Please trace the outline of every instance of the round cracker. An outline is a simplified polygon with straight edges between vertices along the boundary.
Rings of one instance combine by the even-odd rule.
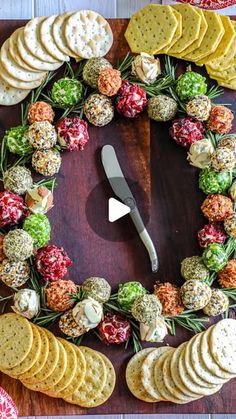
[[[189,374],[188,370],[185,365],[184,361],[185,351],[185,347],[184,349],[180,355],[179,360],[179,371],[181,379],[184,385],[199,396],[196,397],[208,396],[207,395],[211,394],[211,391],[217,391],[219,390],[221,386],[217,385],[210,385],[210,384],[206,387],[204,387],[200,386],[193,381],[190,374]]]
[[[156,402],[157,400],[149,395],[149,394],[145,389],[142,383],[141,377],[141,373],[142,365],[147,355],[157,348],[154,347],[152,348],[147,348],[142,350],[134,355],[130,360],[126,368],[126,382],[129,389],[133,395],[137,398],[146,402]]]
[[[1,48],[0,57],[1,63],[5,70],[12,78],[20,80],[26,82],[30,82],[38,80],[40,80],[47,74],[44,72],[34,72],[27,70],[18,64],[12,57],[9,51],[9,44],[10,42],[8,38],[4,43]]]
[[[11,86],[2,79],[0,74],[0,105],[8,106],[12,106],[17,104],[21,102],[27,97],[31,90],[25,90],[17,89]]]
[[[187,344],[182,354],[184,358],[182,361],[184,362],[184,365],[188,372],[193,382],[199,386],[203,387],[207,387],[210,385],[204,379],[199,376],[198,375],[193,368],[190,357],[191,350],[192,338]]]
[[[88,408],[96,407],[104,403],[109,399],[113,392],[115,387],[116,380],[116,376],[114,368],[112,364],[108,358],[104,355],[102,353],[98,352],[98,353],[102,358],[105,364],[107,375],[105,385],[104,387],[98,395],[94,397],[89,401],[87,401],[86,406]],[[73,401],[71,402],[74,404],[81,404],[77,403],[77,400],[75,393],[72,397]]]
[[[24,40],[24,31],[20,30],[17,35],[18,48],[19,54],[24,61],[30,66],[34,68],[39,71],[53,71],[58,69],[62,64],[61,62],[51,63],[40,60],[33,55],[27,47]]]
[[[189,402],[194,399],[188,398],[184,400],[177,397],[177,390],[179,395],[180,394],[181,394],[177,389],[174,382],[170,386],[170,380],[172,383],[171,373],[169,367],[169,372],[166,371],[166,367],[164,371],[164,368],[165,362],[168,357],[172,357],[172,355],[175,351],[174,349],[171,353],[169,352],[162,354],[155,364],[155,382],[158,390],[162,396],[165,401],[170,401],[177,404],[184,404]],[[171,392],[167,389],[166,383],[168,380],[168,386],[171,390]]]
[[[1,62],[0,63],[0,72],[2,79],[12,87],[19,89],[26,90],[31,90],[38,87],[38,86],[42,83],[43,79],[42,77],[41,79],[29,82],[22,81],[16,78],[11,77],[7,71],[6,71]]]
[[[171,374],[170,364],[172,356],[171,352],[168,357],[167,355],[164,361],[162,369],[163,374],[163,378],[165,386],[165,387],[173,398],[176,399],[185,403],[192,401],[194,398],[187,395],[180,389],[176,386]],[[196,398],[198,397],[197,395]]]
[[[179,358],[180,354],[185,347],[187,343],[188,342],[184,342],[177,348],[176,349],[172,355],[171,364],[170,363],[171,375],[173,380],[176,386],[185,394],[192,398],[196,398],[197,394],[192,391],[184,385],[181,379],[179,369]]]
[[[41,341],[41,337],[39,332],[35,325],[31,324],[32,329],[33,333],[33,340],[32,345],[30,351],[27,356],[21,363],[14,367],[10,369],[4,370],[4,373],[17,378],[22,374],[23,374],[31,368],[35,363],[39,357],[42,346]]]
[[[13,313],[9,313],[0,316],[0,369],[7,369],[15,367],[21,363],[26,358],[30,351],[33,343],[33,330],[29,321],[22,316]]]
[[[67,55],[76,59],[76,60],[80,59],[68,46],[67,42],[65,38],[65,34],[64,32],[65,26],[67,19],[71,16],[73,12],[67,12],[61,15],[58,15],[53,24],[52,29],[52,33],[55,43],[61,52]]]
[[[18,377],[21,381],[21,379],[26,379],[30,378],[38,373],[44,366],[47,360],[49,349],[49,340],[46,333],[45,332],[42,328],[37,327],[38,332],[40,333],[41,341],[41,350],[40,354],[38,358],[31,368],[29,370],[22,374]]]
[[[33,376],[26,379],[22,380],[23,385],[30,385],[39,383],[42,381],[46,380],[53,372],[58,362],[59,356],[59,346],[58,342],[56,338],[49,330],[45,329],[44,329],[49,341],[49,348],[47,360],[45,364],[41,370]]]
[[[58,397],[58,393],[70,385],[76,373],[77,365],[76,356],[76,352],[74,348],[66,340],[61,338],[57,338],[58,340],[63,346],[66,352],[67,360],[67,366],[61,379],[58,383],[52,386],[47,392],[47,394],[53,397]]]
[[[160,394],[157,390],[155,383],[154,376],[154,370],[155,364],[157,360],[160,356],[163,353],[171,349],[171,347],[163,346],[165,347],[161,347],[157,348],[149,353],[143,363],[141,369],[141,377],[142,383],[145,389],[150,395],[152,397],[159,401],[163,400]]]
[[[104,17],[93,11],[89,10],[81,10],[74,13],[67,19],[65,26],[65,37],[70,49],[76,54],[83,58],[87,59],[95,57],[102,57],[106,55],[112,46],[113,40],[113,35],[109,24]]]
[[[27,388],[29,388],[34,391],[45,391],[50,389],[60,381],[63,376],[67,366],[67,359],[66,352],[63,345],[58,340],[59,350],[59,357],[56,366],[50,375],[44,380],[37,383],[32,384],[26,383],[27,384]]]
[[[69,342],[70,345],[72,346],[76,353],[76,370],[75,375],[72,380],[70,384],[64,389],[57,393],[57,397],[64,398],[69,397],[74,393],[78,391],[84,380],[86,372],[86,362],[85,357],[82,352],[78,347],[74,345]]]
[[[222,379],[218,378],[214,375],[207,369],[203,363],[200,344],[201,338],[202,333],[196,335],[192,340],[190,354],[190,359],[192,367],[195,371],[198,376],[211,385],[212,384],[221,384],[223,383]]]
[[[52,32],[52,28],[55,21],[58,15],[52,15],[41,21],[41,23],[39,26],[39,32],[40,40],[43,46],[47,52],[51,55],[58,61],[70,61],[70,57],[66,54],[62,53],[62,52],[57,46],[53,37]]]
[[[236,319],[223,319],[214,326],[211,331],[209,338],[210,351],[217,364],[224,370],[232,374],[236,374]]]
[[[235,375],[225,371],[221,369],[215,361],[209,349],[209,341],[210,335],[214,326],[211,326],[206,332],[201,335],[200,345],[201,349],[201,353],[203,362],[207,369],[214,375],[222,379],[222,384],[227,380],[228,380],[234,377]]]
[[[25,28],[21,27],[19,28],[17,28],[11,35],[9,39],[9,53],[12,59],[20,66],[26,70],[37,73],[42,73],[42,71],[36,69],[26,63],[21,57],[19,53],[18,46],[18,38],[19,32],[20,32]]]
[[[41,24],[47,18],[45,17],[35,17],[28,22],[24,28],[24,30],[23,34],[25,43],[29,51],[39,60],[43,61],[47,63],[58,63],[60,60],[55,59],[50,53],[48,53],[41,42],[39,29]]]
[[[83,407],[89,407],[92,400],[99,396],[102,390],[104,389],[107,377],[107,372],[104,360],[103,359],[98,352],[95,351],[90,348],[82,346],[80,349],[85,357],[86,365],[86,373],[82,384],[79,389],[70,396],[65,398],[66,401]]]

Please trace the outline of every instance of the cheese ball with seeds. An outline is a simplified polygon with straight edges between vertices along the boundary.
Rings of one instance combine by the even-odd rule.
[[[206,281],[209,277],[210,273],[208,269],[204,264],[200,256],[193,256],[192,257],[188,257],[184,259],[181,263],[181,274],[186,281],[189,280],[195,280]]]
[[[190,310],[199,310],[206,306],[210,300],[211,296],[211,288],[205,283],[201,281],[195,280],[189,280],[184,283],[181,288],[180,292],[182,301],[185,307]]]
[[[160,300],[153,294],[145,294],[135,299],[134,303],[133,303],[131,311],[134,318],[141,323],[149,324],[156,319],[156,317],[160,315],[162,310],[162,306]]]
[[[3,244],[3,249],[5,256],[11,260],[19,261],[23,261],[27,259],[32,256],[33,252],[33,240],[31,236],[25,231],[22,229],[17,229],[9,231],[4,237]]]
[[[13,166],[4,173],[3,178],[4,187],[5,189],[10,191],[19,195],[24,195],[28,189],[31,189],[33,185],[33,181],[30,170],[23,166],[17,165],[18,166]]]
[[[37,150],[33,153],[32,160],[32,166],[36,172],[37,172],[45,176],[52,176],[59,172],[59,171],[61,164],[61,157],[59,152],[51,149],[47,150]],[[30,189],[32,188],[27,188]]]
[[[87,60],[84,66],[83,71],[83,78],[84,82],[93,88],[97,88],[98,86],[98,78],[101,71],[102,70],[107,68],[112,69],[112,66],[108,60],[102,57],[100,58],[91,58]]]
[[[111,293],[111,288],[110,284],[106,281],[106,279],[99,277],[90,277],[85,280],[82,285],[82,291],[85,297],[91,297],[98,301],[100,303],[104,303],[108,301],[110,297]]]
[[[203,311],[206,315],[211,316],[217,316],[224,313],[229,307],[229,300],[228,298],[222,290],[218,289],[212,289],[212,293],[211,298],[207,305],[203,308]]]
[[[30,126],[26,134],[25,135],[31,146],[35,149],[49,149],[53,147],[56,145],[57,139],[57,134],[54,126],[47,121],[38,121],[40,122],[35,122],[31,125]]]
[[[153,97],[148,100],[148,114],[149,118],[159,122],[165,122],[170,120],[174,118],[177,112],[178,108],[178,106],[176,101],[170,97],[162,94]]]
[[[30,267],[27,261],[18,261],[6,259],[4,259],[0,265],[0,280],[4,282],[7,286],[12,287],[20,287],[26,283],[29,280],[30,276]]]
[[[93,125],[100,127],[107,125],[113,119],[114,115],[114,108],[111,99],[102,94],[94,93],[96,94],[91,94],[86,100],[84,106],[84,113],[89,122]]]

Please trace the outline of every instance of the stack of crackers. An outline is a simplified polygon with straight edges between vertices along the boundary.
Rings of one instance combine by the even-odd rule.
[[[65,13],[61,15],[55,15],[48,17],[37,17],[29,21],[25,27],[18,28],[4,43],[1,48],[0,57],[0,104],[11,106],[18,103],[24,99],[31,90],[39,86],[45,78],[48,71],[56,70],[65,62],[69,61],[71,56],[77,60],[103,56],[108,52],[112,45],[113,41],[113,35],[109,24],[102,16],[95,12],[88,10],[82,10],[75,12]]]
[[[196,335],[190,341],[185,342],[175,349],[170,347],[150,348],[145,349],[136,354],[129,362],[126,371],[126,379],[128,387],[134,396],[139,399],[148,402],[168,401],[179,404],[184,404],[215,393],[221,389],[222,385],[232,378],[236,376],[236,320],[232,319],[225,319],[211,327],[206,331]]]
[[[179,4],[171,6],[165,5],[150,4],[139,11],[132,16],[128,25],[125,35],[130,47],[131,51],[137,53],[145,52],[152,55],[161,54],[165,54],[201,65],[205,65],[209,75],[221,85],[236,90],[236,22],[230,20],[229,16],[223,16],[216,13],[194,7],[189,4]]]
[[[35,391],[39,391],[52,397],[61,398],[68,402],[84,407],[95,407],[105,402],[111,395],[115,386],[116,376],[113,366],[107,357],[101,353],[84,346],[79,347],[61,338],[57,338],[49,331],[33,324],[23,317],[12,313],[8,314],[0,315],[0,370],[4,373],[12,377],[20,380],[29,389]]]

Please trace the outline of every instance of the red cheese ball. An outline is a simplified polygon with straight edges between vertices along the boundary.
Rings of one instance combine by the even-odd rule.
[[[200,247],[205,248],[209,246],[210,244],[215,243],[224,244],[225,240],[226,240],[227,236],[223,227],[221,224],[213,223],[209,223],[204,226],[198,233],[198,240]]]
[[[72,263],[65,250],[54,245],[48,245],[38,250],[35,259],[35,263],[37,271],[41,274],[42,278],[46,281],[57,281],[65,276],[67,272],[67,269]]]
[[[5,191],[0,193],[0,228],[7,226],[16,224],[23,220],[29,215],[29,211],[22,197],[9,191]]]
[[[103,320],[99,323],[98,327],[99,333],[104,343],[119,344],[127,341],[130,336],[132,332],[130,322],[123,316],[119,314],[108,313],[105,314],[105,315]]]

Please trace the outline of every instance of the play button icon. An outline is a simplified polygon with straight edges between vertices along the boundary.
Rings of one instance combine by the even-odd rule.
[[[130,213],[131,210],[130,207],[124,204],[118,200],[114,198],[110,198],[108,202],[108,216],[109,222],[114,222],[119,219]]]

